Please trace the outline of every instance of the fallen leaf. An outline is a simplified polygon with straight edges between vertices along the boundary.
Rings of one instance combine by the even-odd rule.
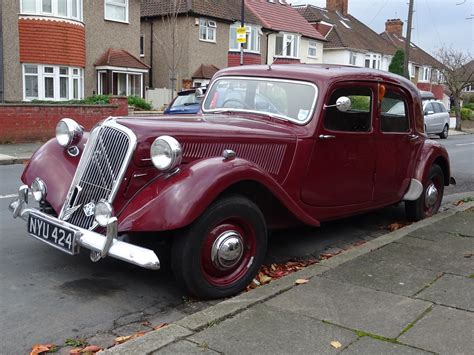
[[[30,355],[37,355],[42,354],[46,352],[51,350],[54,346],[54,344],[34,344],[30,353]]]
[[[154,330],[158,330],[168,325],[168,323],[163,323],[157,326],[154,326],[153,328]]]
[[[404,227],[412,223],[406,222],[396,222],[387,226],[387,229],[391,232],[392,232],[399,229]]]
[[[464,201],[462,200],[460,200],[455,203],[456,206],[460,206],[460,205],[464,204]]]
[[[466,253],[465,255],[464,253],[464,258],[472,258],[470,257],[474,256],[474,254],[472,253]]]
[[[295,282],[295,284],[299,285],[301,284],[305,284],[309,282],[309,279],[297,279]]]
[[[80,352],[84,349],[82,348],[74,348],[70,350],[69,354],[72,355],[77,355],[82,353]]]
[[[118,344],[121,344],[131,339],[132,337],[132,335],[127,335],[129,336],[122,336],[115,338],[115,342]]]
[[[90,355],[94,354],[102,350],[103,349],[99,347],[94,345],[90,345],[81,350],[81,354],[85,354]]]
[[[343,345],[338,341],[332,341],[331,344],[331,346],[337,349],[341,347]]]

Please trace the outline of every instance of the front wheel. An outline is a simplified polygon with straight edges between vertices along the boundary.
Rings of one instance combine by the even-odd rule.
[[[422,193],[418,199],[414,201],[405,201],[405,207],[407,218],[411,221],[416,221],[430,217],[438,212],[443,197],[444,189],[444,175],[440,166],[435,164],[430,169],[427,179],[423,184],[424,188]]]
[[[267,232],[265,220],[261,211],[252,201],[240,196],[230,196],[219,199],[214,203],[174,241],[172,248],[172,269],[176,279],[189,293],[202,299],[211,299],[231,296],[243,290],[250,283],[257,273],[264,259],[267,243]]]
[[[446,124],[443,129],[443,130],[439,135],[440,138],[442,139],[446,139],[448,136],[449,132],[449,128],[447,124]]]

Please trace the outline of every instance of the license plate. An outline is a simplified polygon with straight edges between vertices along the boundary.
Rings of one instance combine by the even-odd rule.
[[[76,231],[70,228],[58,224],[50,220],[31,213],[29,215],[27,228],[29,235],[42,241],[62,251],[72,255],[78,253],[78,249],[76,245]]]

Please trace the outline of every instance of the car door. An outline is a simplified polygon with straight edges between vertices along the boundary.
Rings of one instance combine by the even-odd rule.
[[[377,153],[375,173],[375,181],[374,202],[380,204],[386,204],[400,201],[408,187],[416,164],[417,153],[422,144],[422,138],[414,131],[414,118],[415,112],[413,98],[398,87],[384,84],[385,90],[380,90],[384,97],[379,97],[380,105],[377,112],[376,119],[376,149]]]
[[[433,127],[433,132],[435,133],[439,133],[443,130],[444,124],[444,116],[443,111],[441,105],[437,102],[432,102],[433,110],[434,108]]]
[[[316,207],[355,206],[348,208],[356,210],[357,206],[371,201],[373,192],[373,177],[375,166],[375,148],[374,131],[372,126],[376,84],[353,82],[344,82],[332,88],[325,99],[326,104],[323,110],[322,119],[319,123],[316,134],[314,147],[302,186],[301,195],[303,202]],[[335,107],[337,99],[344,96],[349,97],[352,101],[352,108],[343,113]]]
[[[434,110],[433,106],[431,102],[427,102],[424,109],[424,113],[425,129],[426,133],[430,133],[434,132],[435,122]]]

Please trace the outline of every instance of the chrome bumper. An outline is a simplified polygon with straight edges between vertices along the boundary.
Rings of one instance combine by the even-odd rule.
[[[111,217],[107,225],[107,231],[105,236],[101,234],[75,226],[67,222],[51,216],[33,208],[28,207],[28,186],[24,185],[19,188],[18,198],[10,203],[9,208],[12,212],[14,218],[19,217],[27,222],[30,212],[49,220],[54,220],[55,223],[72,229],[77,231],[76,236],[76,244],[91,251],[91,260],[95,262],[108,255],[114,258],[119,259],[144,268],[155,270],[160,269],[160,263],[156,254],[152,250],[121,241],[117,239],[117,228],[118,222],[116,217]]]

